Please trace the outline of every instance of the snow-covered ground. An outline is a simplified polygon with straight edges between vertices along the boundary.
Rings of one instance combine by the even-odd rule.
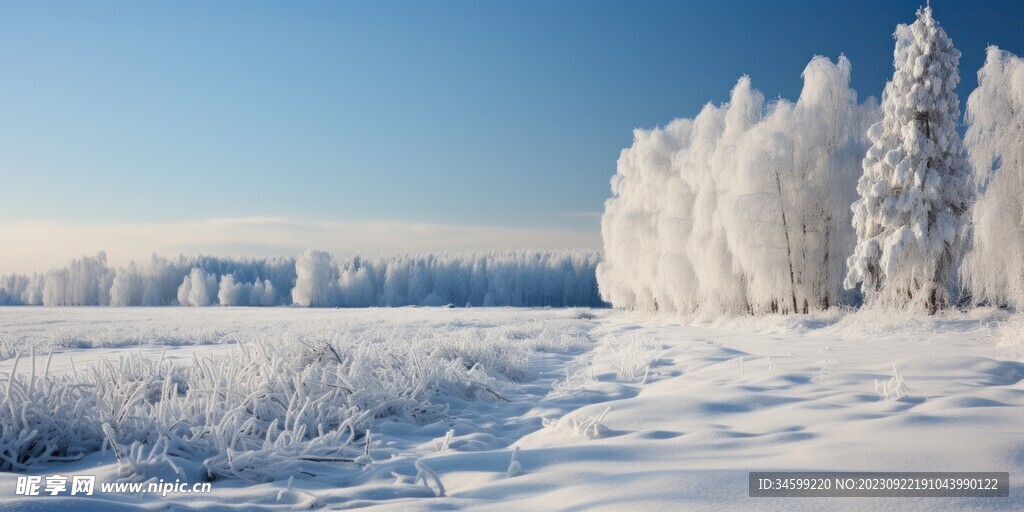
[[[1024,510],[1024,322],[995,311],[953,313],[935,318],[897,317],[870,312],[740,319],[718,324],[691,324],[611,310],[414,308],[342,310],[199,308],[14,308],[0,308],[0,390],[8,410],[62,405],[60,399],[42,404],[39,389],[93,389],[98,411],[112,404],[130,412],[110,416],[123,461],[109,447],[90,444],[92,418],[76,418],[84,458],[75,461],[35,464],[20,472],[0,472],[0,509],[34,510],[54,506],[93,510],[190,508],[246,510],[341,509],[371,506],[397,510],[735,510],[875,510]],[[748,498],[747,473],[761,470],[1010,471],[1011,498]],[[100,481],[215,477],[211,494],[15,497],[17,475],[97,474]],[[308,421],[346,424],[344,435],[302,433],[295,425]],[[289,407],[282,424],[267,426],[279,395],[309,406],[298,412]],[[146,390],[144,399],[110,402],[133,385]],[[208,440],[230,431],[235,444],[224,447]],[[168,452],[151,454],[148,446],[163,435]],[[9,431],[17,413],[0,412],[0,427]],[[190,448],[184,439],[205,427],[210,431]],[[255,445],[254,429],[272,441]],[[207,385],[232,391],[204,395]],[[233,420],[231,414],[248,414],[249,424]],[[148,443],[146,450],[130,449],[132,441]],[[11,388],[9,373],[20,375]]]

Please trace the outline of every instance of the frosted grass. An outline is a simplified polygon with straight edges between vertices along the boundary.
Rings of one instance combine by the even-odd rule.
[[[175,364],[162,357],[151,361],[135,353],[103,361],[60,375],[50,374],[49,363],[37,374],[34,354],[20,355],[0,385],[0,470],[24,470],[38,464],[74,460],[99,450],[113,449],[120,464],[119,476],[128,481],[195,471],[205,478],[231,477],[261,482],[284,478],[322,462],[359,465],[367,435],[376,419],[389,418],[420,425],[444,418],[450,401],[507,401],[501,390],[505,383],[533,379],[530,362],[539,351],[579,349],[585,335],[561,325],[569,320],[551,320],[520,325],[435,331],[412,325],[344,332],[288,334],[251,333],[236,336],[238,342],[228,357],[194,356],[190,364]]]

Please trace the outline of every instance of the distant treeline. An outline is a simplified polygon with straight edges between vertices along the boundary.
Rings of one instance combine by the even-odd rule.
[[[104,253],[72,260],[68,265],[44,273],[0,276],[0,305],[91,306],[270,306],[291,304],[316,307],[431,306],[602,306],[594,273],[600,253],[588,251],[499,251],[479,253],[404,255],[372,258],[356,257],[339,261],[326,252],[310,250],[296,258],[228,258],[204,256],[167,258],[155,255],[148,260],[117,268],[110,266]]]

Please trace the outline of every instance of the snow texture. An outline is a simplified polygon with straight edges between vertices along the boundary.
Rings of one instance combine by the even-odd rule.
[[[766,105],[763,95],[752,87],[749,77],[740,78],[728,103],[719,107],[709,104],[693,119],[676,119],[664,128],[635,130],[633,146],[622,151],[601,225],[605,257],[596,270],[602,297],[617,307],[712,315],[737,313],[792,312],[823,309],[851,299],[842,287],[846,260],[855,242],[849,205],[854,201],[862,156],[867,149],[866,128],[880,117],[874,99],[859,103],[849,84],[852,65],[842,55],[835,64],[823,57],[814,57],[803,72],[804,87],[796,104],[781,99]]]
[[[967,103],[968,130],[965,139],[980,194],[972,213],[972,248],[965,257],[962,273],[965,285],[976,302],[1013,306],[1019,310],[1024,306],[1024,204],[1024,95],[1024,60],[995,46],[988,48],[985,66],[978,72],[979,86],[970,96]]]
[[[553,338],[535,345],[542,351],[570,332],[580,332],[576,319],[556,317],[531,325],[518,323],[514,315],[497,327],[456,329],[436,337],[436,326],[399,322],[367,332],[325,329],[325,323],[291,323],[292,330],[279,336],[265,331],[242,336],[228,356],[195,357],[188,363],[133,352],[121,353],[117,359],[71,367],[71,373],[50,374],[53,346],[40,372],[34,349],[9,361],[0,407],[0,470],[24,470],[34,465],[78,459],[111,446],[118,460],[121,480],[149,479],[170,466],[199,470],[201,478],[230,477],[263,482],[286,478],[307,462],[353,462],[363,448],[360,442],[377,419],[392,418],[418,426],[444,418],[447,399],[491,402],[505,399],[498,390],[500,383],[534,378],[529,365],[533,348],[526,339]],[[204,282],[208,276],[197,270],[190,276]],[[20,365],[29,365],[31,371],[19,372]]]
[[[902,510],[1022,510],[1024,496],[1013,490],[1009,498],[910,498],[759,500],[747,497],[748,471],[1009,471],[1012,490],[1024,485],[1020,435],[1024,404],[1019,318],[999,310],[944,311],[880,326],[894,317],[872,308],[853,313],[835,308],[811,315],[740,317],[713,324],[681,326],[676,321],[622,311],[593,310],[590,320],[562,309],[423,308],[330,310],[295,308],[0,308],[0,324],[31,348],[0,364],[0,487],[13,490],[17,476],[94,474],[101,482],[212,481],[212,495],[99,494],[90,498],[0,495],[0,508],[9,511],[67,508],[77,510],[195,509],[208,510],[273,510],[363,508],[394,510]],[[191,323],[226,332],[238,343],[204,346],[150,346],[43,349],[47,330],[59,326],[80,337],[105,331],[154,331],[167,338]]]
[[[848,261],[847,288],[860,286],[867,303],[889,307],[910,307],[934,311],[953,302],[957,294],[956,270],[963,253],[963,234],[967,211],[973,196],[973,185],[968,164],[957,128],[960,112],[955,88],[959,82],[958,66],[960,53],[932,15],[930,6],[918,10],[916,21],[910,25],[899,25],[895,31],[894,74],[882,95],[883,120],[871,127],[868,134],[872,144],[863,161],[864,173],[856,187],[860,197],[853,206],[858,243]]]

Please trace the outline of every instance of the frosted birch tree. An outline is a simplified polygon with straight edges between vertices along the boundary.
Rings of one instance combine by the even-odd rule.
[[[1024,308],[1024,59],[993,46],[988,49],[985,65],[978,73],[979,85],[970,96],[967,103],[968,128],[965,141],[981,194],[972,211],[972,248],[965,258],[962,272],[965,284],[975,301]]]
[[[205,307],[210,306],[216,303],[218,290],[217,280],[216,276],[208,273],[199,268],[193,268],[189,274],[184,278],[177,292],[178,299],[180,306],[192,306]]]
[[[842,55],[835,63],[821,56],[813,58],[803,72],[804,86],[796,103],[780,99],[769,103],[746,76],[738,81],[726,105],[707,104],[694,119],[676,119],[663,128],[635,130],[633,146],[622,151],[602,219],[603,259],[596,271],[602,297],[618,307],[714,316],[725,314],[795,313],[828,308],[847,299],[843,286],[846,257],[852,252],[855,241],[849,205],[855,200],[861,160],[868,147],[866,128],[880,118],[874,98],[860,103],[849,85],[853,65]]]

